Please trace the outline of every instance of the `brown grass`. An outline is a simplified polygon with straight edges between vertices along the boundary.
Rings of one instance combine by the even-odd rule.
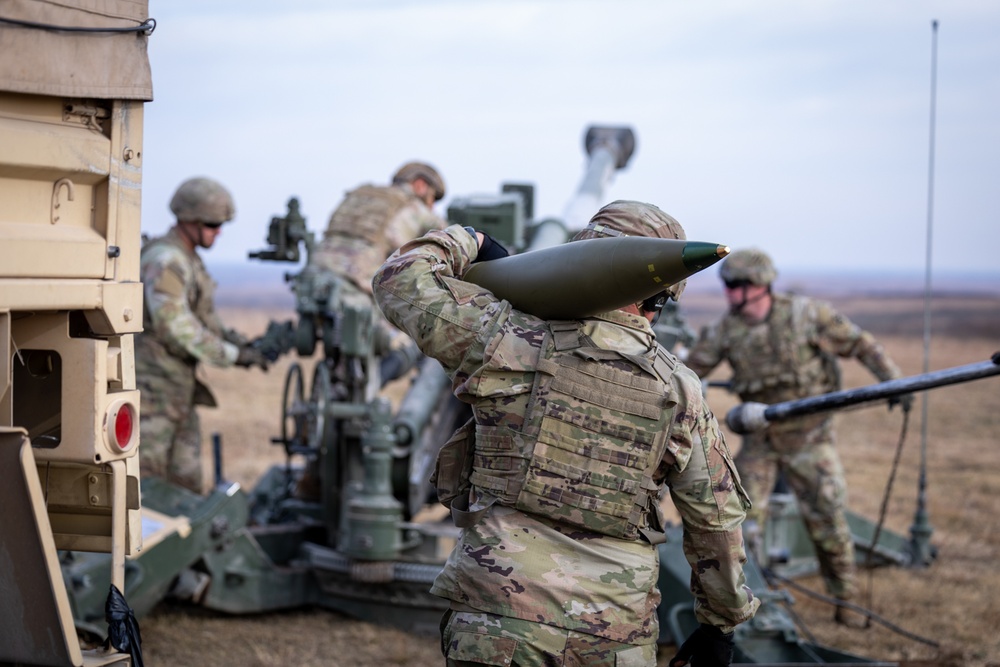
[[[909,631],[941,643],[937,650],[875,625],[867,630],[846,629],[831,623],[832,609],[799,593],[794,608],[819,642],[879,660],[902,661],[910,665],[967,665],[971,667],[1000,667],[1000,513],[1000,453],[996,450],[1000,423],[1000,378],[990,378],[926,392],[929,418],[927,423],[928,507],[938,559],[927,569],[886,568],[860,574],[861,603],[870,595],[874,611]],[[163,604],[142,622],[145,658],[152,665],[433,665],[443,665],[436,638],[412,637],[394,629],[358,622],[325,610],[299,610],[289,613],[231,617],[185,606]],[[204,436],[218,431],[223,437],[225,476],[250,488],[269,465],[283,460],[282,450],[268,441],[278,433],[283,378],[292,357],[275,364],[269,372],[239,370],[206,372],[222,407],[202,413]],[[903,419],[880,404],[838,415],[838,446],[848,474],[850,508],[873,520],[877,519]],[[986,297],[936,299],[930,362],[932,370],[984,361],[1000,349],[1000,299]],[[853,297],[833,300],[848,316],[875,333],[907,375],[921,373],[923,360],[921,300]],[[917,398],[886,518],[886,529],[908,536],[915,508],[921,447],[921,400]],[[269,317],[288,319],[289,312],[235,307],[222,313],[226,323],[252,335],[263,331]],[[693,294],[687,316],[694,327],[706,323],[722,306],[717,298]],[[845,387],[867,385],[874,380],[855,361],[844,364]],[[735,403],[731,397],[714,388],[708,397],[720,419]],[[823,586],[813,577],[800,582],[816,592]],[[725,368],[715,371],[718,379],[726,378]],[[659,662],[664,665],[671,652],[668,648]],[[313,360],[303,360],[308,376]]]

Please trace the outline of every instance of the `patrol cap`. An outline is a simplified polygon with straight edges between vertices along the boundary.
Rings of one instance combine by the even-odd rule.
[[[435,192],[434,201],[439,201],[445,196],[446,190],[445,184],[443,179],[437,170],[429,164],[421,162],[408,162],[398,169],[395,173],[392,179],[392,184],[397,185],[407,183],[411,183],[418,178],[424,180]]]
[[[777,278],[777,272],[771,259],[765,252],[755,248],[736,250],[723,262],[720,268],[720,278],[727,283],[732,283],[740,281],[745,281],[752,285],[765,286],[770,285]]]
[[[170,202],[170,209],[180,222],[223,223],[233,219],[235,213],[234,201],[229,191],[216,180],[205,177],[194,177],[183,182],[176,190]]]
[[[637,201],[617,200],[602,207],[591,219],[588,225],[573,236],[572,241],[606,237],[628,236],[647,237],[682,240],[686,240],[686,232],[677,220],[654,205]],[[678,300],[686,285],[686,279],[664,290],[674,301]]]

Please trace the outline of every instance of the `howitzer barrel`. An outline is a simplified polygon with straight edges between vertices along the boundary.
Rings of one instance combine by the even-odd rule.
[[[768,405],[750,402],[735,407],[726,414],[726,424],[736,433],[745,434],[763,430],[771,423],[819,412],[834,410],[865,402],[895,397],[923,390],[975,380],[1000,374],[1000,352],[991,360],[888,381],[864,387],[839,391]]]
[[[643,300],[717,262],[729,253],[728,247],[710,243],[643,237],[615,237],[583,240],[472,265],[462,279],[486,288],[518,309],[545,319],[576,319],[611,311]]]
[[[417,439],[422,430],[430,420],[435,410],[440,405],[442,391],[449,386],[450,381],[439,363],[433,359],[426,357],[420,362],[420,370],[410,389],[404,397],[393,423],[393,429],[399,446],[411,446]]]
[[[592,215],[606,203],[603,199],[605,187],[609,184],[615,171],[626,166],[635,149],[635,135],[630,127],[606,127],[592,126],[587,129],[584,141],[586,151],[590,159],[586,171],[574,197],[568,202],[563,217],[566,227],[573,232],[586,226]]]

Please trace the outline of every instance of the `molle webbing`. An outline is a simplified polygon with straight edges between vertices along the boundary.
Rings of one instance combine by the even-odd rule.
[[[628,377],[633,381],[628,385],[619,384],[624,373],[608,366],[594,364],[577,357],[567,355],[557,363],[546,359],[540,360],[538,371],[552,376],[550,391],[560,392],[599,406],[649,419],[659,420],[667,399],[662,391],[662,384],[654,380],[634,376]]]
[[[477,454],[471,479],[474,486],[496,498],[496,502],[595,532],[629,540],[655,534],[660,528],[656,515],[657,486],[651,478],[663,454],[674,410],[666,387],[674,366],[669,357],[642,358],[641,365],[627,355],[593,346],[582,334],[579,323],[555,322],[544,346],[522,432],[481,425],[477,427]],[[646,369],[664,371],[664,376],[646,374]]]
[[[840,388],[839,366],[834,355],[815,346],[813,324],[807,314],[809,302],[806,298],[777,295],[768,321],[768,338],[769,354],[762,354],[746,345],[747,332],[742,324],[726,331],[724,347],[730,351],[729,357],[734,369],[733,390],[741,396],[759,400],[771,390],[793,390],[804,396],[819,391],[833,391]],[[802,350],[812,350],[803,358]]]
[[[400,188],[363,185],[348,193],[344,200],[331,216],[325,236],[338,235],[368,240],[374,244],[380,244],[384,235],[384,227],[387,221],[391,219],[411,200],[412,195]]]

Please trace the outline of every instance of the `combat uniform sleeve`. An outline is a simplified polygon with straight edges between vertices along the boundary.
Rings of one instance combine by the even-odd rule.
[[[447,227],[448,223],[437,215],[422,202],[415,198],[398,212],[385,226],[384,230],[389,248],[394,249],[433,230],[441,230]]]
[[[151,320],[147,324],[172,354],[189,356],[215,366],[229,367],[234,365],[238,355],[238,347],[219,336],[198,319],[189,306],[186,295],[194,277],[192,271],[182,262],[168,260],[148,269],[144,278],[144,296],[147,311]]]
[[[681,517],[684,529],[684,551],[692,570],[691,590],[696,602],[695,612],[699,622],[709,624],[728,632],[736,625],[751,618],[760,604],[746,584],[743,565],[746,561],[741,528],[749,504],[727,445],[712,412],[702,398],[699,384],[693,375],[678,373],[678,406],[665,458],[670,465],[666,478],[673,502]]]
[[[883,346],[876,340],[872,334],[862,329],[834,309],[829,303],[815,300],[812,304],[812,319],[815,324],[817,340],[813,342],[819,347],[842,357],[853,357],[869,369],[878,380],[883,381],[903,377],[900,369],[887,354]]]
[[[721,348],[720,323],[702,328],[698,339],[688,352],[684,363],[701,378],[709,374],[723,359],[723,352]]]
[[[454,225],[443,230],[433,231],[404,245],[386,261],[373,278],[373,289],[376,302],[387,319],[410,336],[424,354],[438,360],[457,384],[482,367],[484,350],[510,312],[510,304],[500,301],[489,291],[460,279],[478,253],[477,241],[462,226]]]

